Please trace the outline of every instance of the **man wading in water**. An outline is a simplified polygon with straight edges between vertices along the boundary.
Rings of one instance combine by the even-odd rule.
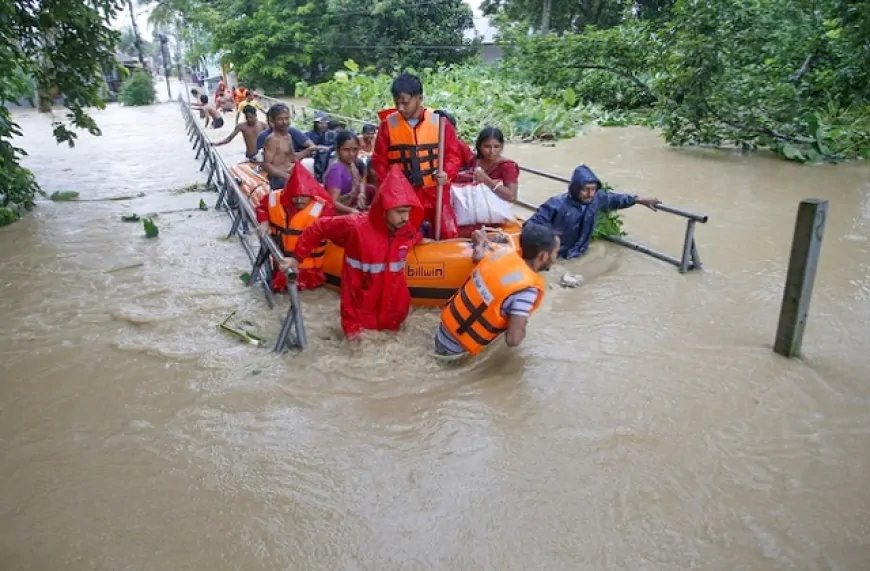
[[[238,134],[242,133],[246,146],[246,157],[250,162],[255,162],[258,151],[257,146],[257,138],[261,132],[265,131],[267,127],[263,122],[257,120],[257,109],[251,106],[246,106],[243,111],[245,118],[245,122],[241,124],[236,125],[231,134],[219,142],[212,143],[214,147],[225,145],[232,141]]]
[[[290,118],[289,108],[283,104],[276,104],[271,107],[267,114],[273,128],[272,133],[267,137],[264,147],[264,161],[262,167],[269,176],[270,184],[273,190],[283,189],[294,163],[310,156],[318,149],[314,144],[298,154],[294,152],[291,137],[289,132]]]

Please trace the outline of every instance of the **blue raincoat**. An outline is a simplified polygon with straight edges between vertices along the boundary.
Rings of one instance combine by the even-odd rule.
[[[539,207],[529,221],[535,223],[548,226],[560,234],[561,244],[558,254],[559,257],[569,259],[578,257],[584,254],[588,248],[595,226],[598,213],[631,207],[635,204],[636,196],[602,191],[600,181],[589,167],[582,165],[575,168],[567,193],[553,197]],[[585,184],[595,182],[599,189],[589,203],[582,203],[579,199],[579,192]]]

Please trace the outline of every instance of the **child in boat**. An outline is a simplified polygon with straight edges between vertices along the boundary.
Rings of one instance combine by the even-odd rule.
[[[270,233],[285,256],[292,256],[296,247],[297,242],[303,231],[321,217],[334,216],[333,200],[308,170],[297,166],[292,172],[283,190],[278,190],[265,195],[255,210],[256,217],[259,224],[258,232],[261,236]],[[324,273],[321,269],[323,244],[314,251],[321,256],[310,256],[303,260],[297,274],[297,285],[300,290],[313,289],[323,284],[326,278]],[[284,272],[277,268],[273,260],[272,287],[275,292],[280,292],[286,289],[287,284]],[[312,201],[317,201],[318,205],[308,208]]]

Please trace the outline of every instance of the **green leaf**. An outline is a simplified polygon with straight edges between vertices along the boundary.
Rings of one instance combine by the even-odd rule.
[[[206,211],[209,209],[204,200],[205,199],[200,199],[199,204],[199,210]]]
[[[143,218],[143,225],[145,233],[145,238],[154,238],[158,236],[159,230],[151,218]]]
[[[781,151],[782,155],[786,158],[798,162],[805,162],[807,158],[802,151],[790,143],[786,143],[782,146]]]
[[[251,274],[249,272],[245,272],[241,274],[240,274],[239,278],[247,285],[250,279]]]
[[[130,223],[133,222],[137,222],[141,219],[139,215],[134,213],[135,214],[125,215],[121,217],[122,222],[126,222]]]
[[[79,193],[74,191],[56,191],[49,196],[52,201],[73,201],[78,200]]]

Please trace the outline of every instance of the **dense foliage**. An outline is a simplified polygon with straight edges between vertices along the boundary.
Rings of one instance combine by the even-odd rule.
[[[220,54],[224,62],[230,64],[242,82],[275,93],[290,91],[299,80],[315,81],[339,69],[345,59],[352,58],[363,65],[386,71],[409,66],[425,67],[460,62],[471,54],[471,43],[463,40],[463,32],[474,27],[471,8],[461,0],[412,2],[408,0],[380,0],[366,4],[342,0],[157,0],[155,9],[161,22],[176,19],[184,22],[178,28],[197,56],[211,52]]]
[[[124,105],[129,106],[141,106],[153,104],[156,99],[156,91],[151,77],[145,72],[141,70],[137,70],[128,77],[122,86],[119,97],[119,101]]]
[[[511,80],[496,67],[478,64],[459,66],[435,71],[431,69],[417,70],[424,84],[424,93],[427,106],[446,110],[456,117],[459,134],[469,140],[474,139],[481,129],[487,126],[498,126],[508,139],[552,139],[576,135],[582,123],[599,117],[600,110],[594,106],[575,107],[576,97],[569,92],[553,93],[526,82]],[[311,99],[311,106],[356,118],[376,120],[378,110],[393,106],[390,90],[394,75],[360,72],[354,61],[347,61],[347,71],[336,72],[332,80],[313,85],[302,82],[297,86],[297,94]]]
[[[509,32],[508,67],[519,77],[527,78],[551,91],[573,89],[581,101],[594,101],[610,109],[654,109],[666,140],[672,144],[734,145],[743,149],[768,148],[786,158],[798,161],[868,157],[870,152],[870,3],[845,0],[723,0],[716,2],[678,0],[648,20],[629,16],[618,26],[605,29],[588,28],[579,33],[530,37],[517,31]]]
[[[24,151],[12,144],[13,137],[21,134],[5,103],[14,100],[30,87],[21,83],[30,77],[38,92],[41,108],[45,109],[56,96],[62,96],[66,110],[64,118],[56,117],[52,124],[55,138],[72,146],[77,136],[73,129],[82,129],[97,136],[100,132],[95,122],[84,110],[88,107],[103,107],[100,91],[104,84],[102,70],[116,64],[113,55],[118,35],[107,26],[120,8],[119,0],[42,0],[38,2],[23,0],[0,0],[0,222],[14,220],[24,211],[32,209],[39,188],[31,172],[20,166],[19,161]]]

